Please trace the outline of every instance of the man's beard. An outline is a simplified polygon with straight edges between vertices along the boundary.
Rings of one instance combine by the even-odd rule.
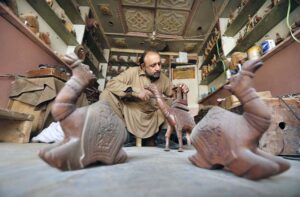
[[[154,74],[150,74],[146,72],[145,72],[147,77],[152,81],[155,81],[159,79],[160,77],[160,71],[156,72]]]

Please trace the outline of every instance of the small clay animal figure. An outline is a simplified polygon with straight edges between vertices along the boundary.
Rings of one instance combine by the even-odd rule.
[[[37,15],[29,14],[22,14],[19,16],[21,20],[24,24],[26,26],[35,34],[39,32],[39,26],[38,17]]]
[[[167,105],[162,97],[162,95],[154,84],[150,84],[146,89],[147,89],[153,93],[157,101],[157,104],[159,108],[162,112],[166,119],[168,123],[168,126],[167,131],[165,136],[166,140],[165,152],[170,150],[169,146],[170,136],[174,129],[176,130],[177,136],[179,143],[179,147],[178,151],[180,152],[184,151],[183,150],[182,132],[186,132],[186,136],[188,141],[188,145],[190,145],[190,134],[195,124],[193,117],[191,115],[187,106],[187,93],[183,93],[182,87],[180,85],[176,87],[175,86],[176,93],[177,92],[176,96],[176,100],[173,103],[171,107]]]
[[[251,31],[252,31],[252,30],[254,27],[254,21],[252,16],[250,15],[248,15],[248,21],[246,25],[245,31],[245,35]]]
[[[254,26],[259,23],[260,20],[261,22],[262,17],[261,17],[257,15],[256,15],[253,20],[254,20]]]
[[[299,30],[300,28],[300,20],[297,21],[291,25],[291,32],[293,33]]]
[[[46,45],[50,46],[51,45],[50,36],[49,32],[39,32],[38,35],[39,37]]]
[[[280,44],[283,40],[283,39],[280,35],[279,33],[276,33],[275,45],[276,45]]]
[[[282,158],[273,156],[262,151],[257,148],[258,142],[262,135],[268,128],[271,122],[271,114],[265,103],[257,96],[256,91],[253,87],[254,72],[263,63],[256,60],[251,60],[244,63],[240,72],[236,76],[231,78],[229,84],[224,87],[234,94],[240,101],[243,106],[243,112],[242,116],[219,107],[212,107],[205,116],[194,128],[191,135],[191,141],[197,152],[188,159],[198,167],[210,169],[217,167],[223,167],[233,172],[235,175],[255,180],[265,178],[282,173],[291,167],[288,162]]]

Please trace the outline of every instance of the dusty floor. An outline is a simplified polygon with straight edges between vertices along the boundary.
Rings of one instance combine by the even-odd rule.
[[[37,150],[48,145],[42,144],[20,144],[0,143],[0,197],[10,196],[92,196],[164,196],[193,196],[197,197],[202,196],[240,196],[244,197],[249,196],[300,196],[300,161],[289,161],[292,165],[290,170],[278,176],[259,181],[252,181],[234,176],[233,174],[220,170],[207,170],[198,168],[192,165],[187,158],[195,150],[188,150],[182,153],[173,150],[170,152],[164,152],[163,149],[151,147],[144,147],[140,148],[136,147],[124,148],[130,157],[126,163],[112,166],[96,166],[86,169],[68,172],[62,172],[49,166],[37,157]]]

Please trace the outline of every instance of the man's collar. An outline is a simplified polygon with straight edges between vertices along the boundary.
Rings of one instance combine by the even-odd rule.
[[[146,74],[144,70],[142,70],[142,69],[139,65],[139,69],[138,72],[139,76],[147,75]]]

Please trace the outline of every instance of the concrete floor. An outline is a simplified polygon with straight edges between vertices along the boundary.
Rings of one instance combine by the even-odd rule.
[[[300,161],[290,161],[292,165],[291,169],[281,175],[260,181],[253,181],[237,177],[230,173],[222,170],[207,170],[196,167],[190,163],[187,157],[192,154],[195,150],[187,150],[181,154],[175,150],[169,152],[164,152],[163,149],[152,147],[136,147],[124,148],[130,157],[126,163],[112,166],[94,166],[86,169],[68,172],[62,172],[49,166],[37,157],[37,150],[48,145],[42,144],[20,144],[0,143],[0,197],[27,196],[123,196],[128,196],[132,197],[137,196],[161,196],[165,197],[170,196],[193,196],[197,197],[202,196],[240,196],[244,197],[249,196],[300,196]]]

